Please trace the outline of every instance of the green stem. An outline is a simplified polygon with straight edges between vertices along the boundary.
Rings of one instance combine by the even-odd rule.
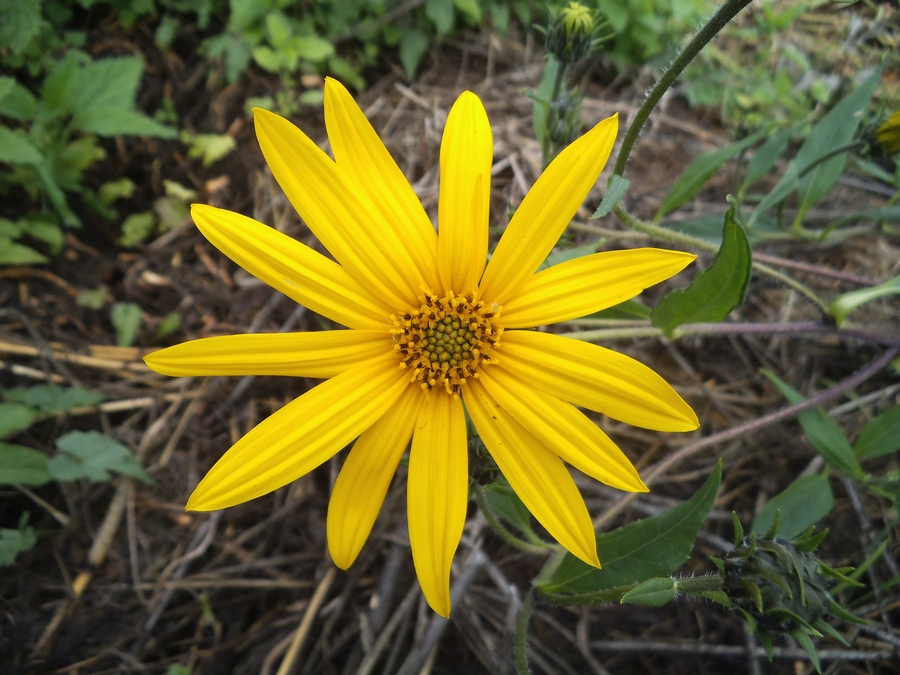
[[[554,550],[556,546],[537,541],[529,542],[520,539],[513,534],[496,518],[488,505],[483,495],[483,489],[476,485],[474,492],[479,509],[497,535],[507,543],[519,550],[530,553],[544,554],[549,550]]]
[[[686,67],[715,35],[744,8],[753,0],[727,0],[722,5],[670,65],[648,95],[638,111],[627,132],[620,150],[614,170],[614,174],[624,177],[624,171],[630,154],[640,132],[653,110],[664,94],[674,83]]]
[[[811,170],[821,164],[835,156],[863,147],[865,143],[859,140],[855,140],[855,141],[833,149],[819,157],[801,170],[797,177],[798,179],[801,178]]]
[[[613,210],[617,217],[625,224],[634,230],[645,233],[656,239],[692,248],[714,253],[718,252],[719,247],[714,243],[640,220],[632,215],[619,203]],[[815,304],[824,314],[828,314],[826,303],[817,296],[814,291],[791,277],[757,261],[753,261],[752,266],[754,270],[775,279],[799,292]]]
[[[533,610],[533,590],[529,589],[522,604],[517,621],[515,645],[515,659],[517,675],[531,675],[531,671],[528,664],[527,655],[527,641],[528,627]]]

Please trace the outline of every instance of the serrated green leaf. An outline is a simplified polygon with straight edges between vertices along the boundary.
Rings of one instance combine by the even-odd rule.
[[[833,467],[849,475],[859,478],[864,475],[852,448],[843,433],[834,421],[819,407],[799,413],[798,420],[805,435],[817,452]],[[773,382],[791,405],[803,402],[805,397],[769,371],[761,370],[762,374]]]
[[[112,137],[123,135],[147,136],[168,139],[177,137],[177,131],[171,127],[164,125],[141,113],[136,111],[113,108],[93,107],[76,115],[72,122],[82,131],[105,137]]]
[[[424,4],[426,17],[434,24],[436,33],[440,36],[449,32],[453,28],[454,20],[454,9],[453,0],[425,0]]]
[[[839,327],[853,311],[865,304],[881,297],[900,294],[900,274],[892,279],[879,285],[842,294],[831,301],[826,308],[834,318]]]
[[[0,439],[3,439],[30,427],[36,417],[38,412],[32,407],[17,403],[0,403]]]
[[[416,29],[409,29],[404,32],[400,42],[399,51],[399,58],[409,79],[414,79],[421,61],[428,48],[429,42],[427,37],[424,32]]]
[[[53,478],[48,469],[48,457],[43,453],[37,450],[23,446],[14,444],[0,443],[0,485],[15,485],[38,486],[51,482]]]
[[[650,578],[670,575],[688,559],[698,532],[713,504],[721,479],[722,461],[695,495],[685,502],[655,516],[638,521],[597,537],[597,551],[603,567],[599,570],[589,566],[570,554],[566,555],[552,579],[538,586],[543,593],[553,596],[555,601],[564,601],[566,594],[586,593],[643,582]]]
[[[23,165],[34,165],[40,163],[43,159],[43,155],[24,134],[0,125],[0,162]]]
[[[900,406],[896,406],[881,413],[869,422],[861,431],[854,445],[854,451],[857,457],[877,457],[893,453],[900,449]]]
[[[0,51],[9,51],[16,54],[25,50],[31,40],[38,34],[41,24],[41,0],[0,0]]]
[[[815,474],[797,479],[783,491],[768,501],[757,513],[750,530],[761,535],[768,530],[774,519],[776,511],[780,511],[780,522],[778,536],[791,539],[801,534],[828,514],[833,509],[834,498],[828,477],[824,474]]]
[[[44,80],[41,92],[42,105],[50,112],[61,115],[66,114],[71,114],[73,110],[75,93],[78,86],[78,76],[83,65],[90,62],[90,58],[87,54],[70,48],[61,59],[56,62]]]
[[[0,96],[0,115],[23,121],[29,121],[35,118],[37,107],[37,102],[34,96],[30,91],[10,77],[0,77],[0,82],[5,82],[5,91]]]
[[[20,519],[19,524],[17,529],[0,529],[0,567],[12,565],[19,553],[29,550],[35,545],[37,540],[35,532],[33,528],[27,524],[28,520],[28,512],[25,512]]]
[[[737,217],[737,203],[730,198],[731,204],[725,217],[722,244],[711,266],[697,275],[688,288],[672,291],[662,298],[650,316],[652,324],[665,332],[670,338],[675,328],[684,323],[705,322],[716,322],[725,319],[732,310],[744,301],[751,274],[751,249],[743,228]]]
[[[595,212],[591,215],[590,219],[597,219],[603,217],[612,211],[615,207],[623,198],[630,186],[629,180],[617,174],[613,174],[608,183],[607,190]]]
[[[775,187],[760,202],[749,218],[751,224],[770,208],[781,202],[793,192],[798,190],[801,200],[801,206],[796,220],[801,220],[806,211],[827,193],[842,174],[847,153],[834,156],[818,164],[816,162],[833,150],[850,142],[861,120],[861,115],[881,77],[880,67],[858,87],[839,102],[814,126],[796,155]]]
[[[72,95],[73,113],[77,119],[82,115],[92,110],[108,111],[109,115],[114,111],[123,112],[131,110],[143,70],[143,60],[136,56],[108,58],[92,62],[83,67],[77,75],[77,85]]]
[[[678,177],[672,185],[662,204],[654,217],[654,222],[658,222],[663,216],[679,207],[697,194],[722,165],[742,151],[754,144],[764,135],[766,129],[761,129],[746,138],[716,150],[698,156]]]
[[[236,140],[229,134],[203,134],[191,135],[183,132],[180,140],[189,144],[188,157],[193,159],[201,158],[204,167],[209,167],[229,154],[237,147]]]
[[[118,346],[130,346],[134,343],[141,320],[141,309],[136,303],[115,303],[111,309],[111,321],[116,331],[116,341]]]
[[[146,483],[152,483],[152,480],[127,447],[107,436],[97,431],[84,432],[80,431],[72,431],[58,438],[55,445],[61,454],[51,458],[48,463],[48,469],[56,480],[68,481],[83,478],[103,482],[111,478],[110,471],[133,477]]]
[[[107,182],[101,185],[98,192],[98,196],[101,202],[106,205],[112,205],[116,200],[130,198],[134,195],[135,184],[130,178],[121,178],[116,180]]]
[[[657,607],[662,606],[674,600],[678,593],[675,580],[668,577],[657,577],[643,582],[630,591],[624,594],[620,600],[620,604],[638,604]]]
[[[54,384],[46,384],[29,387],[19,387],[11,389],[2,390],[3,395],[6,400],[23,404],[38,409],[43,412],[53,414],[66,411],[78,407],[87,407],[95,405],[105,400],[105,396],[96,392],[76,387],[64,387]]]

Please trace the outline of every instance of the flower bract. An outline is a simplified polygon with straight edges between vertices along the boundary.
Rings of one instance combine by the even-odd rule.
[[[304,221],[335,260],[247,216],[202,204],[191,207],[195,224],[213,245],[254,276],[346,329],[296,333],[235,335],[203,338],[151,353],[145,360],[155,371],[174,376],[257,374],[320,378],[325,380],[263,421],[229,449],[199,483],[186,508],[205,512],[246,502],[294,481],[353,443],[334,487],[326,518],[329,551],[338,567],[350,567],[368,537],[393,476],[408,446],[408,527],[415,569],[426,600],[439,615],[450,615],[450,566],[463,531],[468,498],[467,411],[489,453],[520,498],[546,530],[574,555],[595,567],[600,565],[591,518],[566,464],[604,483],[629,492],[647,490],[629,459],[578,406],[632,425],[662,431],[689,431],[699,426],[694,412],[657,373],[631,358],[596,345],[528,329],[580,317],[617,304],[682,270],[695,256],[686,253],[648,248],[597,253],[539,269],[596,181],[613,147],[618,118],[604,119],[560,153],[537,180],[515,212],[488,262],[493,140],[486,112],[477,95],[465,91],[450,109],[441,144],[437,231],[394,160],[346,89],[331,78],[325,87],[325,120],[334,160],[288,120],[270,112],[255,109],[256,134],[269,168]]]

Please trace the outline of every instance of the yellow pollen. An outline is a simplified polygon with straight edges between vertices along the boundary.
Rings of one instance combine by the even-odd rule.
[[[503,329],[493,325],[491,319],[499,315],[500,307],[487,307],[483,301],[475,302],[472,296],[457,295],[449,290],[443,298],[426,292],[425,301],[419,309],[403,315],[392,315],[394,346],[401,360],[399,367],[412,370],[410,382],[420,382],[422,387],[429,390],[440,385],[450,394],[457,396],[468,378],[477,378],[479,365],[498,361],[485,353],[485,348],[497,350]]]

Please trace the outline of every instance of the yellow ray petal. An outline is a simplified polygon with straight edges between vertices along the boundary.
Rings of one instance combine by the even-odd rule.
[[[426,395],[420,387],[410,386],[403,393],[392,408],[379,420],[363,433],[353,446],[338,476],[329,502],[327,518],[327,539],[330,553],[336,565],[346,570],[355,560],[370,533],[396,469],[413,433],[419,410]]]
[[[617,130],[617,115],[600,122],[591,130],[564,149],[541,174],[516,211],[500,241],[484,273],[479,294],[483,300],[503,305],[516,295],[521,283],[532,275],[549,253],[595,183],[608,158],[614,144]]]
[[[448,617],[451,610],[449,584],[451,564],[464,527],[468,494],[467,441],[463,409],[459,398],[447,395],[444,391],[434,390],[427,395],[418,417],[410,454],[408,482],[408,522],[410,543],[417,576],[424,595],[431,608],[441,616]]]
[[[187,510],[211,511],[232,506],[268,493],[297,479],[327,460],[375,422],[391,408],[408,384],[408,375],[398,367],[397,357],[391,353],[367,361],[315,387],[260,423],[227,451],[202,480],[188,501]]]
[[[484,267],[488,243],[488,220],[490,204],[490,174],[492,163],[493,143],[490,125],[482,103],[475,94],[467,91],[460,95],[451,108],[443,134],[440,156],[440,180],[438,213],[439,239],[438,247],[440,276],[443,290],[452,290],[460,295],[474,291]]]
[[[421,274],[431,288],[438,288],[437,258],[437,235],[417,196],[362,111],[344,86],[334,78],[325,78],[325,119],[328,136],[337,165],[343,169],[369,197],[408,249]]]
[[[193,340],[148,354],[144,359],[148,366],[156,372],[171,376],[220,376],[273,375],[320,378],[333,377],[361,362],[392,351],[393,342],[388,331],[334,330],[326,331],[268,334],[244,334],[212,337]]]
[[[653,370],[626,355],[592,344],[551,334],[531,331],[506,331],[502,337],[502,356],[497,366],[520,380],[559,398],[635,426],[662,431],[692,431],[700,425],[697,416],[687,403]]]
[[[539,442],[567,462],[584,473],[612,487],[631,492],[644,492],[648,490],[630,461],[612,440],[594,423],[572,405],[527,385],[498,367],[482,369],[479,380],[484,388],[493,399]]]
[[[503,304],[503,310],[497,321],[499,325],[508,328],[522,328],[549,324],[587,315],[615,305],[638,295],[645,289],[675,275],[697,257],[693,254],[650,248],[597,253],[561,263],[531,276],[512,297]]]
[[[513,489],[534,516],[560,544],[578,558],[595,567],[600,567],[596,549],[596,539],[590,516],[576,485],[564,464],[555,453],[548,449],[529,433],[488,393],[479,378],[470,380],[464,393],[466,408],[482,440]]]
[[[253,112],[258,142],[272,173],[297,211],[311,230],[347,272],[379,298],[397,310],[418,306],[419,290],[425,283],[403,242],[381,213],[355,181],[298,128],[279,115],[256,108]]]
[[[322,315],[343,325],[360,329],[383,329],[387,324],[387,317],[393,310],[374,296],[339,265],[305,245],[251,218],[229,211],[205,205],[193,204],[191,213],[195,223],[207,239],[223,253],[248,272],[297,302]]]

